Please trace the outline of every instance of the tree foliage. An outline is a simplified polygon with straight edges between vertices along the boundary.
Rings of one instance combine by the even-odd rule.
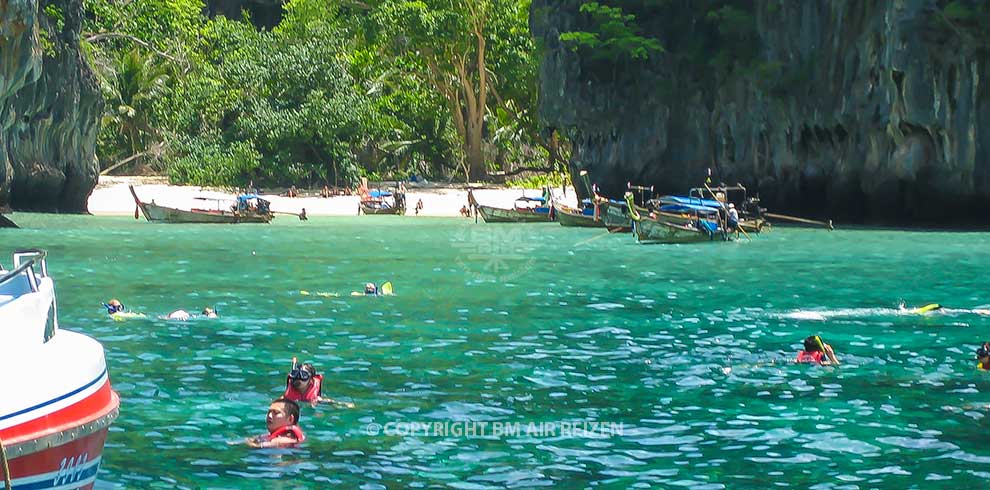
[[[592,1],[581,5],[580,12],[589,16],[589,30],[564,32],[560,34],[560,40],[571,47],[573,51],[586,50],[594,60],[616,62],[647,59],[664,50],[658,39],[640,35],[642,29],[636,22],[636,15],[626,14],[621,7],[612,7]]]
[[[269,31],[257,30],[246,11],[242,18],[206,18],[204,0],[145,0],[130,2],[84,0],[85,20],[82,44],[108,102],[98,146],[99,159],[107,166],[120,161],[165,170],[173,181],[217,185],[241,185],[253,180],[258,185],[317,184],[350,185],[362,174],[401,177],[413,173],[443,179],[467,173],[474,177],[524,161],[546,158],[534,118],[536,52],[527,28],[529,0],[292,0],[286,2],[281,23]]]

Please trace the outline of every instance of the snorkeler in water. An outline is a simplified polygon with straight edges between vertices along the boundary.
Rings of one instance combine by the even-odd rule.
[[[313,408],[320,403],[337,404],[349,408],[353,408],[355,404],[347,402],[340,402],[331,398],[322,396],[323,376],[318,374],[314,366],[310,363],[298,364],[296,358],[293,358],[292,367],[286,379],[286,389],[282,398],[289,400],[309,403]]]
[[[798,353],[796,360],[799,363],[813,363],[821,365],[838,365],[839,363],[831,346],[823,341],[820,336],[815,335],[804,338],[804,350]]]
[[[184,310],[177,310],[170,313],[165,317],[168,320],[186,321],[195,318],[218,318],[218,315],[213,307],[205,307],[200,315],[194,315]]]

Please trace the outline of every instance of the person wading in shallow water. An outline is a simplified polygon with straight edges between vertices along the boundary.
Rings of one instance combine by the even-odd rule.
[[[798,353],[796,362],[801,363],[814,363],[822,365],[838,365],[839,361],[836,357],[832,348],[829,344],[824,343],[820,336],[815,335],[804,338],[804,350]]]

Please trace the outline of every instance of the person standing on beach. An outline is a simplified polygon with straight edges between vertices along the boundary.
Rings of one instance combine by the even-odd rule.
[[[423,208],[424,206],[422,199],[419,199],[415,207],[415,214],[418,215]]]

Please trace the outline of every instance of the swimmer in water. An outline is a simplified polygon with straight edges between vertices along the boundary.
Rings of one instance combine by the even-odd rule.
[[[197,317],[182,309],[169,313],[166,317],[167,320],[187,321],[195,317]],[[216,311],[210,307],[206,307],[198,317],[207,318],[218,318]]]
[[[279,398],[272,402],[267,413],[266,423],[269,434],[248,438],[246,442],[248,446],[255,448],[281,448],[294,447],[305,441],[305,436],[298,424],[299,422],[300,410],[298,404],[293,401],[283,398]]]
[[[799,363],[813,363],[821,365],[838,365],[839,363],[831,346],[823,341],[820,336],[815,335],[804,338],[804,350],[798,353],[796,360]]]
[[[990,342],[984,342],[981,346],[976,352],[976,356],[978,361],[977,368],[981,370],[990,370]]]
[[[113,315],[117,313],[123,313],[125,309],[123,304],[119,300],[114,298],[103,304],[103,305],[107,310],[108,315]]]
[[[297,364],[296,359],[293,357],[293,366],[286,379],[286,389],[282,398],[289,400],[309,403],[314,409],[319,403],[338,404],[353,409],[355,404],[347,402],[340,402],[331,398],[322,396],[322,388],[323,376],[318,374],[314,366],[310,363]]]

